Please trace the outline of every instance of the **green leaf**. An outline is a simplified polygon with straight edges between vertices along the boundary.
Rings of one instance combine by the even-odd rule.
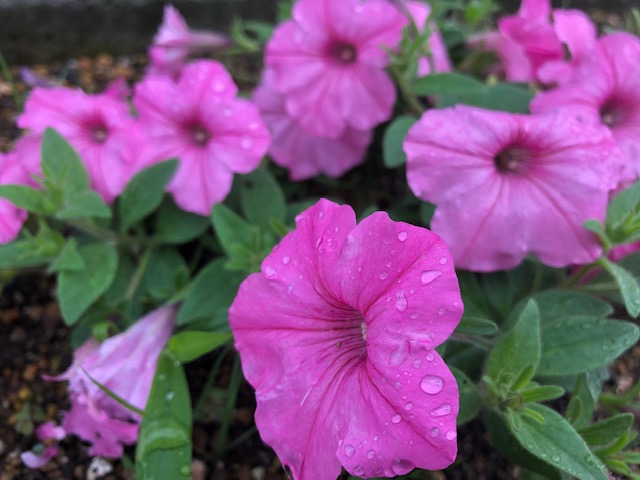
[[[613,233],[621,227],[640,210],[640,180],[635,184],[616,195],[611,201],[607,209],[606,222],[607,231]]]
[[[212,216],[212,221],[215,232],[224,250],[229,256],[233,256],[234,249],[234,245],[240,245],[246,248],[251,252],[254,248],[255,239],[259,236],[260,230],[255,226],[251,225],[224,204],[219,204],[214,206]]]
[[[497,343],[490,353],[486,364],[486,374],[497,382],[502,373],[519,374],[522,370],[530,365],[536,368],[540,359],[540,331],[538,307],[534,301],[530,299],[513,328],[501,336]]]
[[[482,95],[485,91],[485,85],[481,82],[472,77],[456,73],[435,73],[423,77],[417,80],[413,88],[413,92],[418,95],[424,96],[431,95],[454,95],[458,96],[471,94]]]
[[[11,268],[33,267],[47,264],[54,258],[55,253],[51,255],[35,251],[33,240],[25,240],[23,241],[15,241],[8,244],[0,245],[0,269]]]
[[[460,425],[469,421],[476,417],[480,411],[482,404],[482,402],[478,388],[472,380],[463,372],[456,368],[450,368],[455,378],[458,385],[460,398],[459,409],[457,420],[457,424]]]
[[[173,176],[178,166],[178,159],[171,159],[152,166],[139,172],[130,180],[120,198],[119,205],[119,211],[122,230],[126,230],[152,212],[161,204],[164,194],[167,185]]]
[[[548,290],[543,292],[538,293],[533,297],[538,305],[540,312],[540,318],[542,324],[553,322],[560,318],[575,317],[583,317],[587,316],[605,318],[613,312],[612,307],[606,302],[585,293],[562,290]]]
[[[33,213],[44,214],[49,213],[45,207],[44,196],[44,192],[33,188],[21,185],[12,185],[6,184],[4,185],[0,185],[0,197],[5,199],[12,203],[18,207]]]
[[[494,272],[483,275],[482,280],[482,285],[485,297],[493,310],[497,316],[496,320],[503,320],[507,318],[512,310],[514,300],[513,283],[506,272]]]
[[[74,238],[70,238],[65,244],[62,250],[58,256],[50,266],[48,270],[49,272],[74,271],[78,271],[83,270],[87,265],[78,251],[77,242]]]
[[[200,331],[183,331],[171,337],[168,344],[169,349],[180,362],[189,362],[194,360],[226,343],[233,338],[231,333],[208,332]]]
[[[635,343],[640,335],[640,329],[632,323],[584,316],[560,317],[544,324],[541,331],[542,343],[541,357],[537,372],[538,375],[549,376],[569,375],[585,372],[606,364],[618,357],[624,351]]]
[[[637,318],[640,313],[640,286],[632,274],[622,267],[603,257],[598,261],[614,279],[618,285],[626,310],[632,318]]]
[[[406,163],[406,156],[403,150],[403,142],[411,126],[416,122],[416,118],[412,116],[399,116],[389,124],[384,133],[383,140],[383,157],[384,165],[388,168],[394,168]]]
[[[106,219],[111,218],[111,210],[105,203],[100,195],[96,192],[89,190],[78,192],[72,190],[65,192],[64,203],[59,212],[56,213],[56,218],[61,219],[90,218],[102,218]]]
[[[45,178],[53,184],[58,186],[65,192],[72,190],[80,192],[90,189],[90,182],[88,174],[84,166],[77,153],[64,138],[51,128],[47,128],[44,133],[42,145],[42,168]]]
[[[525,403],[541,402],[555,399],[563,396],[565,392],[564,389],[558,386],[548,385],[538,386],[525,389],[519,392],[522,396],[522,401]]]
[[[167,198],[160,208],[155,219],[155,224],[154,239],[161,243],[170,244],[180,244],[188,242],[200,236],[210,225],[208,218],[180,210],[171,199]]]
[[[146,269],[143,276],[143,284],[150,295],[157,300],[168,300],[188,282],[189,274],[189,269],[183,257],[175,248],[166,246],[153,250]]]
[[[460,98],[461,103],[477,107],[494,110],[515,113],[527,113],[529,110],[529,105],[534,95],[528,88],[520,85],[507,83],[501,83],[487,87],[484,93],[476,95],[466,95]]]
[[[217,259],[209,264],[198,273],[190,287],[184,302],[177,315],[177,325],[186,325],[202,319],[213,316],[222,311],[226,312],[235,298],[240,284],[244,276],[235,272],[229,272],[224,267],[225,259]]]
[[[600,461],[589,449],[586,443],[567,421],[559,414],[546,406],[538,404],[529,404],[528,408],[541,416],[544,420],[544,425],[526,415],[519,416],[521,421],[518,429],[511,429],[512,433],[524,448],[539,459],[581,480],[607,480],[606,470]]]
[[[578,430],[585,442],[591,446],[603,446],[611,443],[618,439],[632,427],[634,419],[633,414],[628,413],[619,414]]]
[[[170,352],[165,351],[159,357],[155,376],[140,428],[135,456],[136,479],[141,480],[176,479],[190,479],[192,449],[191,444],[192,412],[188,386],[182,365]]]
[[[243,213],[250,222],[264,230],[268,230],[271,224],[270,221],[274,219],[284,223],[287,209],[284,194],[280,186],[271,174],[267,167],[263,166],[246,175],[239,177],[239,181],[241,186],[240,195],[240,200]]]
[[[460,324],[457,326],[456,331],[460,333],[465,333],[473,335],[488,336],[495,335],[498,331],[498,326],[493,321],[482,318],[475,317],[464,315],[461,320]]]
[[[82,371],[89,379],[95,385],[108,396],[121,405],[127,409],[131,411],[140,415],[143,415],[144,412],[124,399],[92,377],[82,366],[79,367]]]
[[[79,271],[70,271],[66,270],[59,273],[57,293],[63,318],[67,325],[73,325],[80,317],[109,287],[116,273],[118,258],[115,247],[108,244],[89,244],[78,249],[79,254],[85,264],[85,268]]]

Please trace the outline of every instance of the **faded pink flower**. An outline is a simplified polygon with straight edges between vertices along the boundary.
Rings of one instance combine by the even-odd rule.
[[[347,126],[339,138],[321,137],[308,132],[298,124],[296,120],[289,116],[285,109],[285,97],[272,88],[271,75],[267,71],[264,76],[263,84],[254,91],[254,100],[259,109],[263,119],[271,131],[272,141],[269,153],[275,163],[288,169],[291,180],[304,180],[320,174],[325,174],[332,177],[338,177],[364,160],[367,149],[372,139],[372,131],[359,131]]]
[[[444,42],[435,22],[431,22],[427,23],[431,13],[431,8],[429,4],[418,1],[412,1],[407,3],[407,7],[420,31],[428,27],[431,32],[427,43],[429,48],[430,58],[420,58],[418,65],[418,76],[425,76],[431,73],[451,72],[452,68],[451,62]]]
[[[40,441],[46,443],[35,447],[30,451],[23,452],[19,455],[22,461],[28,468],[36,469],[44,467],[53,458],[58,454],[58,448],[57,444],[53,444],[49,441],[57,441],[61,440],[65,437],[66,433],[62,427],[56,425],[52,422],[47,422],[36,428],[36,436]]]
[[[595,236],[581,226],[588,219],[604,220],[609,191],[616,186],[621,166],[621,154],[609,132],[604,128],[583,124],[567,115],[517,115],[466,107],[457,107],[452,109],[428,111],[410,130],[404,144],[407,160],[407,175],[409,186],[418,197],[438,205],[430,227],[449,245],[457,267],[477,271],[505,270],[515,267],[529,253],[537,256],[543,263],[555,267],[588,263],[598,258],[601,248]]]
[[[248,101],[236,98],[237,88],[229,74],[220,63],[213,61],[197,61],[185,67],[177,83],[166,77],[149,77],[136,86],[134,100],[143,129],[149,140],[149,161],[154,162],[176,157],[180,159],[180,166],[168,188],[179,206],[184,210],[202,215],[209,215],[213,205],[224,200],[231,187],[234,172],[246,174],[257,168],[270,143],[269,134],[261,119],[256,106]]]
[[[308,132],[318,136],[339,138],[348,126],[361,131],[369,130],[390,118],[396,95],[394,83],[384,69],[388,63],[388,56],[383,47],[395,47],[401,38],[402,30],[407,21],[393,5],[379,1],[343,0],[300,0],[293,6],[293,19],[278,26],[266,48],[265,61],[268,68],[274,70],[274,88],[285,95],[286,111]]]
[[[572,79],[562,87],[538,94],[531,103],[532,112],[546,112],[560,110],[577,116],[585,122],[607,126],[626,155],[626,164],[622,177],[622,181],[632,181],[640,176],[640,39],[628,33],[615,33],[601,38],[598,42],[598,48],[593,51],[591,55],[583,57],[574,69]]]
[[[122,192],[128,181],[140,167],[139,158],[144,146],[144,140],[137,132],[137,126],[130,114],[127,103],[117,99],[111,94],[89,95],[78,89],[60,88],[37,88],[32,92],[25,105],[24,111],[18,118],[17,122],[19,127],[30,130],[29,135],[41,135],[47,127],[53,128],[65,138],[77,151],[89,174],[92,188],[100,194],[106,202],[110,203]],[[40,164],[40,157],[37,149],[31,149],[32,153],[37,153],[37,158],[23,159],[26,164]]]
[[[14,240],[18,235],[27,216],[27,212],[18,208],[12,203],[0,197],[0,244],[8,243]],[[0,185],[16,184],[23,185],[28,183],[28,177],[26,172],[20,165],[17,156],[13,154],[4,154],[0,153]]]
[[[150,59],[150,74],[156,74],[174,76],[178,74],[187,61],[188,57],[193,53],[220,49],[231,45],[231,38],[217,32],[193,30],[188,27],[187,23],[176,8],[169,4],[165,6],[163,21],[149,51]]]
[[[90,377],[138,409],[144,410],[149,395],[158,357],[172,333],[175,321],[175,307],[164,307],[149,313],[124,332],[108,339],[100,344],[95,339],[89,339],[75,352],[73,364],[66,372],[59,376],[46,378],[55,381],[68,380],[72,406],[71,410],[65,414],[62,426],[67,433],[74,434],[91,443],[90,454],[114,458],[122,457],[123,445],[136,442],[140,420],[139,415],[124,407],[110,397],[91,381]]]
[[[248,381],[255,387],[257,400],[256,423],[264,441],[273,447],[284,465],[290,468],[294,478],[304,480],[337,478],[343,466],[350,474],[363,477],[404,475],[414,468],[440,469],[449,465],[456,457],[456,418],[458,410],[458,389],[454,377],[434,348],[446,340],[458,323],[463,311],[457,279],[448,249],[440,238],[423,228],[390,220],[385,212],[374,213],[357,224],[353,209],[322,200],[296,217],[297,228],[286,236],[262,264],[262,271],[245,279],[230,309],[230,323]]]

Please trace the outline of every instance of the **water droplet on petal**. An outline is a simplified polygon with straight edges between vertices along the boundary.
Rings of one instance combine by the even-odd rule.
[[[420,316],[418,313],[414,313],[410,315],[410,318],[415,320],[416,319]]]
[[[266,268],[265,266],[265,275],[269,278],[270,278],[274,277],[277,273],[276,269],[271,266],[267,266]]]
[[[380,437],[379,435],[375,435],[373,438],[374,441],[379,441]]]
[[[452,408],[450,404],[445,403],[430,412],[431,417],[439,417],[451,414],[452,410]]]
[[[404,293],[404,290],[401,289],[396,292],[396,302],[395,304],[398,311],[402,312],[406,311],[407,307],[408,307],[408,303]]]
[[[444,380],[440,377],[432,375],[427,375],[422,378],[420,383],[420,387],[425,393],[433,395],[440,393],[444,387]]]
[[[344,452],[346,457],[349,458],[353,457],[353,456],[355,453],[355,448],[353,445],[347,444],[344,448]]]
[[[431,429],[430,434],[433,437],[437,437],[439,434],[440,433],[438,428],[436,427],[435,427]]]
[[[446,313],[446,309],[442,308],[441,308],[438,310],[438,314],[441,316],[445,314]]]
[[[426,356],[426,360],[429,361],[429,362],[434,360],[435,356],[432,352],[428,352]]]
[[[363,476],[365,472],[364,471],[363,467],[361,465],[357,465],[354,469],[354,474],[358,476]]]
[[[396,424],[400,422],[401,420],[401,416],[398,414],[396,414],[392,416],[391,421],[392,423]]]
[[[241,147],[244,149],[250,149],[253,145],[253,141],[251,138],[247,137],[243,137],[241,141]]]
[[[454,440],[457,438],[457,434],[456,431],[448,431],[446,434],[446,439],[449,440]]]
[[[406,404],[405,404],[404,408],[406,411],[410,411],[413,407],[413,403],[409,402]]]
[[[392,463],[391,468],[394,474],[399,475],[404,475],[410,472],[415,467],[412,463],[406,460],[400,459],[395,459]]]
[[[407,239],[408,235],[406,231],[402,231],[398,233],[397,237],[400,242],[404,242]]]
[[[369,459],[373,459],[375,455],[375,451],[373,450],[369,450],[367,453],[367,458]]]
[[[379,274],[379,277],[382,281],[383,280],[387,279],[389,275],[388,274],[387,272],[383,272]]]
[[[442,272],[437,270],[426,270],[428,271],[423,271],[421,274],[421,284],[423,285],[427,285],[432,282],[438,278],[442,275]]]
[[[291,257],[287,255],[282,258],[282,263],[286,265],[290,263]]]
[[[439,262],[442,266],[443,265],[447,263],[447,258],[443,256],[443,258],[442,256]]]

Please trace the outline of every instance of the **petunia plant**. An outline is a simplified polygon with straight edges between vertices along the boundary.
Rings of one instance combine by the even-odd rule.
[[[114,82],[104,92],[90,93],[46,80],[28,93],[16,123],[23,131],[11,152],[0,154],[0,279],[35,271],[54,276],[64,328],[72,328],[73,361],[45,377],[49,382],[68,382],[70,407],[38,426],[32,449],[20,455],[29,468],[41,468],[64,453],[66,436],[81,437],[90,454],[119,460],[140,479],[190,477],[195,423],[215,430],[214,452],[202,460],[224,466],[231,452],[256,434],[274,451],[282,477],[303,480],[346,478],[433,478],[428,471],[472,470],[467,457],[470,432],[482,431],[495,449],[527,479],[607,480],[617,475],[640,480],[637,430],[640,382],[618,382],[613,367],[633,356],[640,334],[640,38],[632,31],[602,33],[584,11],[551,8],[549,0],[524,0],[517,13],[504,16],[491,0],[442,2],[369,0],[299,0],[280,2],[278,25],[237,19],[229,34],[191,30],[174,6],[166,6],[164,21],[150,48],[148,69],[134,83]],[[239,398],[255,395],[254,425],[231,429]],[[188,384],[191,361],[210,371],[204,385]]]

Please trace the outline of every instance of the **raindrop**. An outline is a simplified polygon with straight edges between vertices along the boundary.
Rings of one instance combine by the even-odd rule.
[[[423,271],[421,274],[421,284],[423,285],[427,285],[435,280],[442,275],[442,272],[441,272],[437,270],[426,270],[428,271]]]
[[[410,472],[415,467],[412,463],[406,460],[400,459],[395,459],[392,463],[391,468],[394,474],[399,475],[404,475]]]
[[[438,436],[440,432],[439,433],[439,429],[436,427],[435,427],[431,429],[430,434],[434,438]]]
[[[425,393],[433,395],[440,393],[444,387],[444,380],[440,377],[432,375],[427,375],[422,378],[420,383],[420,387]],[[428,360],[428,354],[427,357]]]
[[[286,265],[290,263],[291,257],[287,255],[282,258],[282,263]]]
[[[415,369],[419,369],[421,365],[421,360],[417,359],[413,361],[413,365]]]
[[[452,408],[450,404],[445,403],[430,412],[431,417],[438,417],[447,415],[451,414],[452,410]]]
[[[383,280],[387,279],[389,275],[388,274],[387,272],[383,272],[379,274],[379,277],[382,281]]]
[[[418,313],[414,313],[410,315],[410,318],[415,320],[416,319],[420,316],[419,315]]]
[[[375,455],[375,451],[372,449],[367,452],[367,458],[369,459],[373,459]]]
[[[289,285],[287,290],[290,295],[294,290],[296,283],[295,281],[290,284]]]
[[[252,139],[248,137],[244,137],[241,141],[241,147],[244,149],[250,149],[253,145],[253,141]]]
[[[446,309],[442,308],[441,308],[438,310],[438,314],[441,316],[445,314],[446,313]]]
[[[399,423],[401,420],[401,416],[399,414],[395,414],[391,419],[391,422],[395,424]]]
[[[455,440],[457,437],[457,433],[454,431],[450,431],[446,433],[446,439],[449,440]]]
[[[405,404],[404,408],[406,411],[410,411],[413,407],[413,404],[411,402],[407,402],[409,403]]]
[[[553,456],[552,454],[551,460],[554,462],[559,462],[560,460],[560,456],[556,454],[554,454]]]
[[[355,453],[355,448],[353,445],[347,444],[344,448],[344,452],[346,457],[349,458],[353,457],[353,456]]]
[[[265,275],[269,278],[270,278],[274,277],[277,273],[276,269],[271,266],[267,266],[266,268],[265,266]]]
[[[379,441],[380,437],[379,435],[375,435],[373,438],[374,441]]]
[[[404,294],[404,290],[401,289],[396,292],[396,302],[395,304],[398,311],[403,312],[407,309],[408,303],[406,298]]]
[[[389,268],[392,266],[392,262],[390,261],[386,263],[386,267]]]
[[[175,392],[171,391],[166,394],[166,400],[169,401],[173,400],[174,396],[175,396]]]
[[[397,237],[400,242],[404,242],[407,239],[408,235],[406,231],[403,231],[399,232]]]
[[[180,473],[185,476],[189,476],[191,473],[191,467],[188,465],[183,465],[180,469]]]
[[[443,256],[443,258],[442,256],[439,262],[442,266],[443,265],[447,263],[447,258]]]

